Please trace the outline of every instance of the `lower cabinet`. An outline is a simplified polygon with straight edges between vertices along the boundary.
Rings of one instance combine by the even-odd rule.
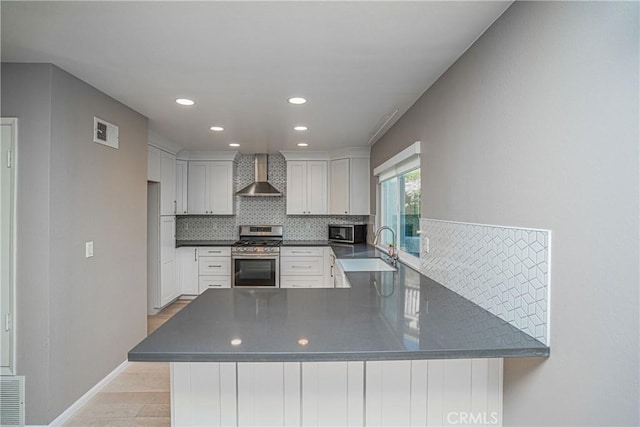
[[[177,267],[177,278],[178,286],[181,295],[199,295],[198,278],[198,259],[197,248],[193,247],[181,247],[176,249]]]
[[[171,362],[172,425],[183,426],[374,426],[502,425],[502,359],[446,359],[435,360],[305,362],[187,363]]]
[[[280,288],[322,288],[333,287],[333,282],[331,276],[330,254],[331,250],[329,247],[281,247],[280,268]]]
[[[198,249],[198,288],[199,294],[210,288],[231,288],[231,251],[230,247],[204,247]]]
[[[230,247],[181,247],[176,250],[177,269],[176,274],[176,282],[181,295],[198,295],[210,288],[231,288],[231,254]]]

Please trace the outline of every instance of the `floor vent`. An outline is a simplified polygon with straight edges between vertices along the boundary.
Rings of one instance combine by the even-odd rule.
[[[25,397],[24,376],[0,376],[0,426],[24,426],[25,420]]]

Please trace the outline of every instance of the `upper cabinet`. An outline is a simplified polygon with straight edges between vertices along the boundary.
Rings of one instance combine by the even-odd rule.
[[[175,182],[176,214],[181,215],[188,213],[187,200],[188,186],[188,162],[183,160],[176,160],[175,172],[176,180]]]
[[[161,196],[160,207],[161,215],[175,215],[176,211],[176,193],[175,189],[176,183],[176,157],[169,153],[161,152],[161,168],[160,191]]]
[[[369,215],[370,211],[370,169],[368,157],[357,157],[338,158],[330,161],[329,180],[329,213],[335,215]]]
[[[176,157],[172,154],[149,145],[148,148],[148,166],[147,181],[160,182],[160,215],[174,215],[176,211]]]
[[[200,214],[229,215],[234,214],[234,198],[233,161],[188,161],[187,198],[186,204],[188,214]]]
[[[328,166],[327,161],[321,160],[296,160],[292,161],[287,161],[287,198],[286,202],[288,215],[318,215],[327,214],[328,210],[327,190],[328,184],[328,175],[327,177]]]
[[[161,157],[162,151],[152,146],[148,146],[148,162],[147,181],[160,182],[161,178]]]

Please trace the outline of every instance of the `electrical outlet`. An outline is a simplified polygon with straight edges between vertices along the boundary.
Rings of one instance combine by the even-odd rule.
[[[424,243],[424,251],[427,253],[431,252],[430,251],[430,239],[427,237],[423,239]]]
[[[94,255],[94,242],[92,241],[90,241],[85,243],[85,257],[88,258],[93,257]]]
[[[184,231],[188,231],[189,227],[188,226],[188,222],[185,222],[183,226],[184,230]]]

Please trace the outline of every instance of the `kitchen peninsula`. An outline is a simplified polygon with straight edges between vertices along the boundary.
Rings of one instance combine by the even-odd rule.
[[[338,289],[232,289],[208,290],[128,353],[130,361],[172,361],[172,425],[438,425],[455,422],[452,418],[464,413],[501,421],[502,357],[548,357],[549,347],[409,267],[399,264],[397,272],[346,272],[350,287]],[[333,246],[337,258],[379,257],[381,253],[366,244],[347,248]]]

